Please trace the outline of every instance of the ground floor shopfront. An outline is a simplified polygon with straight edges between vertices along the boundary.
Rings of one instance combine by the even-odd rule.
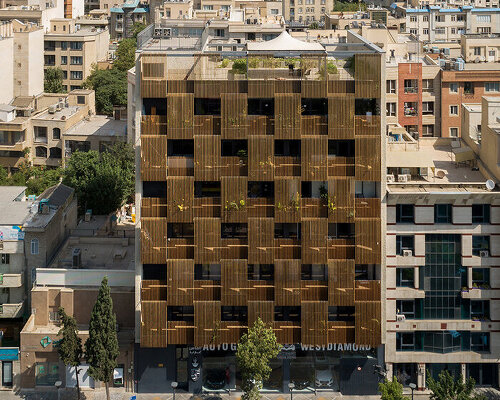
[[[410,383],[414,383],[421,390],[425,388],[425,383],[429,374],[432,378],[437,379],[440,372],[445,370],[455,377],[462,376],[465,378],[473,378],[477,386],[486,387],[499,387],[499,368],[498,363],[387,363],[388,375],[393,376],[404,386],[408,387]]]
[[[271,361],[272,372],[269,379],[263,383],[263,390],[267,392],[285,393],[289,392],[288,383],[294,383],[294,392],[330,391],[353,395],[376,394],[380,375],[376,373],[378,365],[383,365],[383,360],[378,357],[383,355],[383,350],[347,344],[311,348],[299,345],[285,347],[280,353],[277,359]],[[236,344],[227,344],[220,346],[207,346],[200,348],[173,345],[163,349],[153,349],[136,347],[135,357],[136,389],[138,393],[160,393],[172,391],[171,382],[178,382],[178,390],[192,393],[209,392],[226,392],[241,389],[241,375],[236,362]]]

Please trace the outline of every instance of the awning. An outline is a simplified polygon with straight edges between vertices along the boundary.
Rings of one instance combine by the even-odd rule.
[[[325,48],[320,43],[314,42],[305,42],[292,37],[288,32],[284,31],[277,37],[268,41],[256,42],[247,42],[247,48],[248,52],[281,52],[285,51],[298,52],[303,52],[307,53],[312,52],[321,53],[325,53]]]
[[[434,162],[432,158],[432,154],[427,154],[422,151],[388,151],[387,156],[386,163],[387,167],[400,168],[423,168],[434,167]]]

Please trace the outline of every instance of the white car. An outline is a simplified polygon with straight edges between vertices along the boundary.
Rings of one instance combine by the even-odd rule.
[[[334,382],[332,371],[329,367],[324,369],[316,369],[316,378],[315,382],[316,384],[316,388],[330,388],[333,386]]]

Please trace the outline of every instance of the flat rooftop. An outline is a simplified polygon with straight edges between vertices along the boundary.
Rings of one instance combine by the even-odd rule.
[[[53,113],[51,113],[47,110],[33,117],[33,120],[43,120],[47,121],[54,120],[54,121],[65,120],[69,118],[75,114],[81,109],[77,106],[70,106],[68,107],[62,107],[60,111],[56,111]]]
[[[401,169],[409,169],[411,177],[408,183],[421,186],[422,191],[429,187],[434,191],[436,187],[442,186],[446,192],[452,186],[457,185],[473,191],[487,191],[485,185],[486,179],[476,166],[476,158],[472,150],[462,142],[460,147],[448,145],[435,146],[431,144],[425,144],[425,140],[420,140],[418,144],[411,143],[413,150],[403,151],[410,146],[407,142],[397,143],[391,143],[387,152],[387,169],[392,174],[402,174]],[[392,192],[408,186],[403,182],[388,183]],[[421,172],[426,169],[427,174]],[[397,150],[400,145],[402,150]]]
[[[23,186],[0,186],[0,202],[3,202],[14,201],[19,198],[24,196],[27,187]]]
[[[31,206],[33,202],[29,201],[0,201],[0,225],[14,226],[20,225],[22,226],[25,222],[29,220],[31,215],[30,210]]]
[[[119,270],[135,270],[134,242],[134,238],[118,238],[96,237],[81,237],[71,236],[67,241],[54,259],[49,268],[54,268],[73,269],[73,253],[75,249],[80,249],[81,259],[81,265],[79,269],[96,269]]]
[[[64,133],[64,136],[88,136],[111,137],[120,137],[125,138],[127,134],[127,121],[121,120],[117,120],[113,118],[101,115],[96,115],[91,117],[89,121],[83,120],[75,125],[69,130]]]

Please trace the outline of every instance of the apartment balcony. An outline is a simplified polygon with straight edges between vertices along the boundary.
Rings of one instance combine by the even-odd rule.
[[[15,288],[22,287],[24,281],[23,277],[24,277],[23,273],[16,274],[14,273],[8,273],[6,274],[0,274],[0,288]]]
[[[328,251],[328,259],[339,259],[343,260],[348,259],[355,259],[355,239],[328,239],[327,243]]]
[[[260,115],[250,115],[246,118],[248,118],[250,132],[260,135],[274,135],[274,120],[272,117]]]
[[[355,176],[355,157],[350,157],[328,156],[328,176]]]
[[[282,156],[275,156],[275,176],[278,177],[297,176],[301,176],[301,164],[300,157]]]
[[[418,92],[418,87],[414,86],[416,87],[410,86],[412,87],[405,87],[404,89],[404,93],[407,94],[417,94]]]
[[[500,294],[500,290],[494,289],[493,289],[471,288],[473,289],[462,290],[461,293],[462,298],[467,299],[487,299],[496,298]]]
[[[302,245],[300,240],[298,239],[279,238],[274,240],[275,248],[275,259],[301,259],[301,253]]]
[[[274,218],[274,210],[275,206],[273,198],[268,198],[262,197],[264,198],[248,198],[247,201],[248,217],[255,217]]]
[[[217,218],[221,216],[221,197],[195,197],[193,203],[194,213],[194,217]]]
[[[326,200],[319,198],[302,198],[301,201],[302,213],[302,217],[309,218],[324,218],[328,217],[328,209]]]
[[[167,172],[168,176],[194,176],[194,157],[183,157],[169,156],[167,160]]]
[[[233,156],[226,156],[222,158],[222,167],[221,172],[222,176],[248,176],[248,160],[243,157]]]
[[[0,318],[18,318],[22,317],[24,310],[24,302],[19,302],[21,303],[4,304],[0,305]]]

